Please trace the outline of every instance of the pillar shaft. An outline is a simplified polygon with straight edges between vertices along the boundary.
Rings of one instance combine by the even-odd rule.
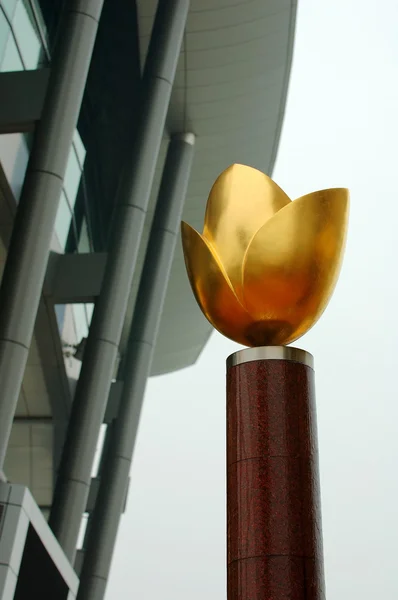
[[[228,600],[325,600],[324,586],[317,442],[314,385],[314,374],[309,353],[292,348],[266,347],[241,351],[229,358],[227,369],[227,562]]]
[[[123,506],[145,389],[150,370],[176,244],[192,161],[194,138],[193,134],[182,134],[171,139],[166,160],[142,275],[129,337],[128,348],[124,369],[124,383],[118,416],[114,424],[107,454],[104,459],[99,491],[89,530],[88,538],[85,543],[86,552],[82,570],[78,600],[101,600],[105,592],[113,551]]]
[[[18,400],[34,327],[48,260],[50,244],[72,140],[80,109],[101,11],[103,0],[70,0],[67,4],[52,62],[48,86],[42,114],[37,126],[27,172],[18,206],[0,291],[0,471],[2,470],[16,406]]]
[[[158,156],[189,7],[189,0],[164,0],[159,2],[144,71],[139,123],[132,155],[127,165],[113,224],[107,262],[100,295],[96,304],[84,356],[82,368],[75,395],[70,422],[56,486],[50,524],[69,559],[73,561],[82,515],[87,503],[91,472],[99,431],[102,424],[113,375],[134,272]]]

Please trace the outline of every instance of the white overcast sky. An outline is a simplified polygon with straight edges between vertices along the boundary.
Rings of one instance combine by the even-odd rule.
[[[317,189],[336,186],[351,188],[351,213],[348,243],[343,270],[334,297],[316,328],[295,344],[315,354],[327,600],[398,600],[398,409],[397,388],[398,366],[398,270],[396,266],[398,251],[398,1],[390,0],[299,0],[294,59],[286,114],[274,179],[293,198]],[[238,347],[215,332],[196,366],[181,372],[149,380],[133,468],[127,511],[122,520],[106,599],[135,598],[142,600],[225,600],[225,357]]]

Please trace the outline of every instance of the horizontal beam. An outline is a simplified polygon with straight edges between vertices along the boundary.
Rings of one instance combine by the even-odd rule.
[[[85,512],[91,514],[94,510],[98,495],[99,488],[101,480],[99,475],[99,477],[92,477],[91,479],[90,486],[86,508]],[[130,483],[130,477],[128,477],[127,483],[125,491],[125,496],[122,509],[122,513],[124,513],[126,509],[127,500]]]
[[[50,71],[50,69],[40,69],[34,70],[0,73],[0,89],[2,90],[0,96],[0,134],[11,133],[25,132],[33,130],[36,122],[40,120],[44,103]]]
[[[90,303],[95,301],[100,292],[104,273],[107,256],[107,253],[67,254],[59,254],[51,252],[48,264],[45,283],[43,288],[44,296],[51,297],[54,304]]]
[[[14,423],[31,425],[34,424],[51,425],[55,422],[54,421],[52,416],[44,416],[38,415],[40,416],[15,416],[14,419]]]

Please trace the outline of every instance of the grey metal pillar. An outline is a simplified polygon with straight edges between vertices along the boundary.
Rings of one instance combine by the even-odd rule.
[[[69,559],[73,561],[82,515],[86,506],[91,472],[100,426],[103,421],[135,267],[155,169],[164,128],[175,73],[182,42],[190,0],[161,0],[158,5],[143,77],[143,93],[139,128],[136,135],[133,155],[130,160],[117,205],[101,292],[95,308],[79,380],[77,386],[67,435],[56,486],[50,521],[50,525]]]
[[[79,600],[102,600],[105,592],[116,537],[125,497],[129,473],[146,383],[149,374],[172,263],[191,166],[195,139],[193,134],[182,134],[171,139],[158,198],[156,210],[131,327],[124,371],[125,379],[118,416],[115,422],[107,455],[104,460],[99,491],[89,530],[78,596]]]
[[[103,0],[71,0],[67,4],[52,62],[51,71],[42,115],[37,127],[29,163],[17,212],[0,291],[0,472],[3,466],[13,419],[20,391],[44,280],[52,234],[74,131],[76,126],[102,7]]]

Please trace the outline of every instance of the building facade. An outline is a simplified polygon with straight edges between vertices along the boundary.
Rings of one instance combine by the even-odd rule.
[[[128,494],[130,468],[147,377],[193,366],[212,332],[191,295],[178,235],[181,217],[199,229],[207,196],[216,176],[233,162],[246,163],[271,175],[276,156],[285,108],[292,56],[296,13],[296,0],[134,0],[0,0],[0,402],[0,600],[33,597],[95,599],[104,598],[116,534]]]

